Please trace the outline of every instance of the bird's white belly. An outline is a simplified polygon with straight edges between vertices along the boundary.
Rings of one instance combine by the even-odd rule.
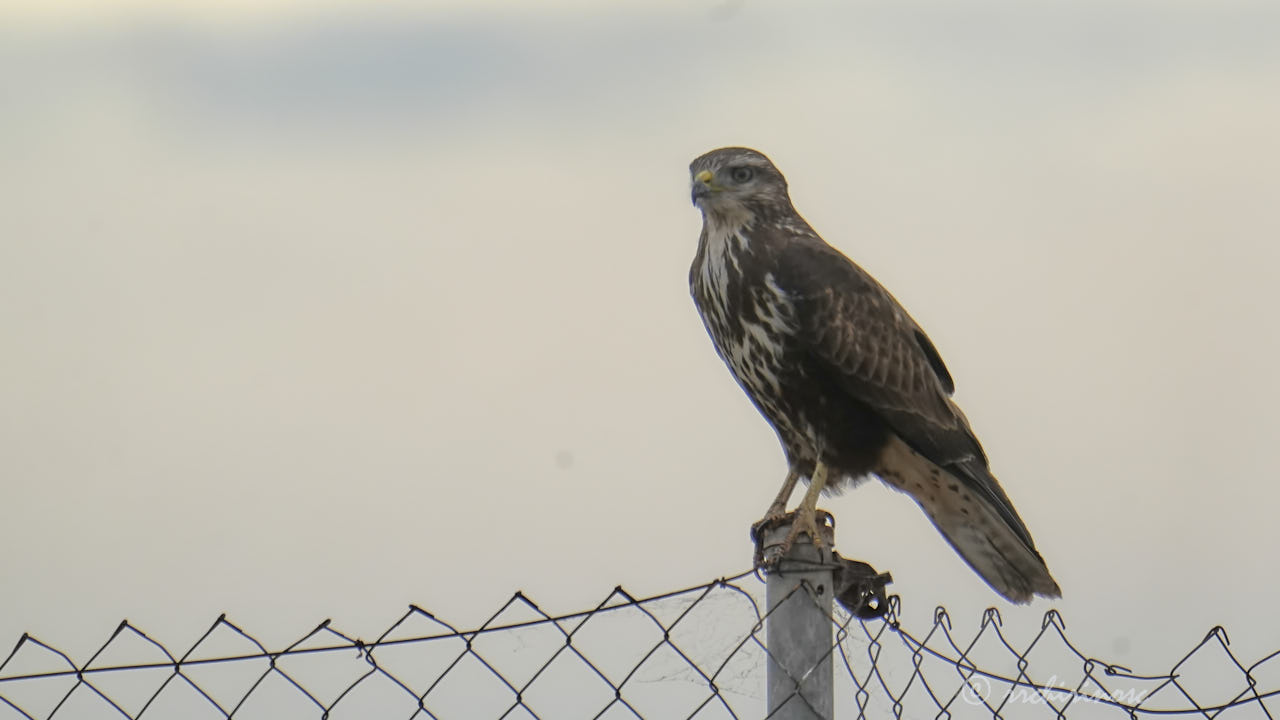
[[[743,250],[748,241],[736,232],[710,237],[699,280],[705,289],[702,313],[718,352],[743,389],[772,424],[787,436],[812,438],[812,428],[796,428],[793,420],[778,404],[784,395],[782,374],[787,360],[785,343],[794,333],[794,311],[790,300],[769,274],[765,276],[763,285],[737,289],[739,301],[744,305],[732,312],[730,308],[730,277],[741,278],[737,253]]]

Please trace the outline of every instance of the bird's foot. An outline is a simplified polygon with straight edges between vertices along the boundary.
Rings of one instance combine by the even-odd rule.
[[[785,505],[774,503],[768,510],[763,518],[752,525],[750,532],[755,548],[753,563],[754,568],[760,568],[765,566],[765,537],[767,532],[785,523],[788,517],[794,514],[786,512]]]
[[[785,555],[791,548],[801,534],[807,534],[815,547],[822,549],[825,545],[817,520],[819,513],[823,516],[823,526],[825,527],[832,516],[825,511],[814,508],[807,511],[803,504],[794,514],[790,530],[780,546],[781,554]]]
[[[823,530],[834,526],[834,519],[828,512],[818,509],[807,511],[802,507],[792,512],[774,512],[772,507],[765,517],[752,526],[751,534],[755,544],[754,564],[756,568],[768,568],[774,565],[790,551],[796,541],[802,534],[807,535],[815,547],[822,550],[826,546]],[[780,544],[766,547],[766,537],[768,532],[789,523],[791,528]]]

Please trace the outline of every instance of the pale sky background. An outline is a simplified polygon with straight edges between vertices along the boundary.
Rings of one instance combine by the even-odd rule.
[[[638,595],[663,592],[747,569],[752,555],[746,529],[767,507],[786,469],[775,439],[715,356],[686,291],[700,220],[687,198],[687,162],[715,146],[746,144],[768,153],[789,178],[797,207],[822,234],[885,283],[932,335],[957,381],[957,395],[1066,596],[1056,604],[1084,652],[1148,672],[1164,671],[1214,624],[1226,624],[1238,654],[1251,661],[1280,648],[1275,618],[1280,377],[1276,374],[1280,188],[1280,6],[1270,2],[860,0],[856,2],[514,3],[367,6],[353,3],[0,3],[0,481],[0,647],[28,631],[83,660],[125,616],[167,644],[189,645],[221,611],[272,645],[287,643],[325,618],[372,638],[413,602],[460,626],[479,623],[519,588],[554,613],[592,607],[619,583]],[[999,605],[1014,636],[1034,634],[1049,603],[1014,609],[995,595],[957,558],[910,500],[870,484],[822,504],[836,514],[839,551],[893,573],[911,627],[944,603],[960,628],[976,627],[982,607]]]

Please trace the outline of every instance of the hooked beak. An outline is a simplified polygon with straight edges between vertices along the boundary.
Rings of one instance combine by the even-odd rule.
[[[691,198],[694,205],[698,206],[699,200],[710,196],[712,192],[718,189],[710,184],[714,174],[707,170],[704,170],[697,173],[692,179]]]

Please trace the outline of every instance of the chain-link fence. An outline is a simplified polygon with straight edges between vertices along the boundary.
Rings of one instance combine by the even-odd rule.
[[[225,617],[219,617],[190,648],[169,649],[125,621],[91,657],[80,662],[31,635],[24,635],[0,664],[0,718],[406,718],[463,719],[500,718],[768,718],[764,689],[771,648],[766,647],[764,585],[755,573],[746,573],[665,594],[637,599],[619,586],[591,609],[553,617],[518,592],[479,627],[458,628],[413,605],[382,634],[367,641],[325,622],[286,647],[270,648]],[[1060,614],[1050,610],[1029,642],[1012,644],[997,610],[987,610],[976,633],[959,635],[942,607],[923,628],[906,628],[898,598],[892,597],[879,618],[861,619],[840,606],[827,616],[834,640],[822,653],[835,670],[835,718],[1145,717],[1184,715],[1269,718],[1280,687],[1280,651],[1246,666],[1232,654],[1226,632],[1216,627],[1163,673],[1142,673],[1095,658],[1070,642]],[[808,603],[826,591],[805,583],[783,601]]]

